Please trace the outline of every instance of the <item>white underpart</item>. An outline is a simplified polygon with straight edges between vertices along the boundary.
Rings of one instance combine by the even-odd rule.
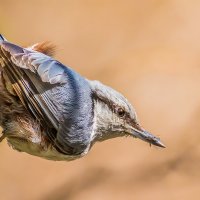
[[[28,142],[22,141],[20,137],[19,139],[16,137],[7,137],[7,140],[10,146],[14,149],[21,152],[25,152],[32,155],[44,158],[49,160],[60,161],[69,161],[82,157],[88,153],[89,149],[89,146],[82,154],[73,156],[74,155],[66,155],[59,152],[50,144],[45,145],[41,145],[42,141],[41,136],[36,134],[31,138],[30,138]],[[25,129],[21,129],[20,131],[20,135],[27,134]]]
[[[94,107],[94,112],[93,125],[92,131],[90,137],[90,141],[93,141],[95,138],[97,127],[97,115],[96,110]],[[95,105],[94,106],[95,108]]]

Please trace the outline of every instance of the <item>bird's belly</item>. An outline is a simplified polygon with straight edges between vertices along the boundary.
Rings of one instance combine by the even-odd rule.
[[[28,113],[24,112],[23,114],[18,114],[14,119],[5,125],[4,129],[4,133],[9,145],[14,149],[21,152],[25,152],[32,155],[44,158],[50,160],[58,160],[56,161],[64,160],[69,161],[78,158],[77,156],[72,156],[63,154],[59,152],[55,149],[53,145],[48,139],[46,135],[41,129],[40,125],[37,120],[33,119],[31,115]]]
[[[33,142],[20,139],[22,138],[9,137],[7,140],[10,146],[14,149],[21,152],[25,152],[32,155],[44,158],[49,160],[60,161],[68,161],[76,159],[76,157],[62,154],[63,153],[59,153],[52,145],[48,144],[43,144],[41,145],[40,141],[36,142]]]

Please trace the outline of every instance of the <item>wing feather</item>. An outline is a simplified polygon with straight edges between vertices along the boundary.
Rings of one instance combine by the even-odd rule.
[[[19,97],[23,105],[39,120],[41,125],[44,129],[49,138],[60,152],[71,155],[82,153],[89,144],[90,142],[90,132],[92,131],[93,115],[93,103],[91,97],[91,89],[88,81],[68,67],[67,68],[59,62],[46,55],[29,48],[22,48],[6,41],[0,42],[0,57],[3,58],[4,65],[3,69],[11,83],[16,93]]]
[[[24,49],[13,44],[6,42],[2,42],[0,50],[0,54],[5,64],[4,70],[12,84],[15,91],[19,97],[24,106],[36,117],[36,119],[40,120],[43,125],[44,126],[48,125],[57,130],[59,125],[58,112],[52,97],[51,92],[48,92],[50,89],[56,86],[56,84],[62,84],[65,82],[64,71],[64,67],[59,63],[50,57],[38,52]],[[50,134],[50,138],[54,139],[56,137]]]

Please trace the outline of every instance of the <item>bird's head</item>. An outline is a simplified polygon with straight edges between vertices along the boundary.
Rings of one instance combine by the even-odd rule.
[[[128,101],[123,95],[109,87],[104,85],[97,81],[90,81],[91,88],[92,88],[94,104],[94,127],[92,135],[92,139],[94,142],[101,141],[116,137],[125,136],[131,136],[137,138],[154,145],[161,147],[165,147],[161,142],[159,138],[154,136],[142,128],[138,121],[136,113],[134,109]]]

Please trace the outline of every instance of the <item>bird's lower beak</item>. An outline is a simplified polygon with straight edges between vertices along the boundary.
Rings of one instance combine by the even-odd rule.
[[[146,131],[142,129],[143,130],[132,129],[132,134],[133,136],[138,138],[144,141],[149,143],[150,144],[154,144],[152,145],[158,146],[164,148],[165,148],[165,145],[159,140],[161,139],[157,137]]]

